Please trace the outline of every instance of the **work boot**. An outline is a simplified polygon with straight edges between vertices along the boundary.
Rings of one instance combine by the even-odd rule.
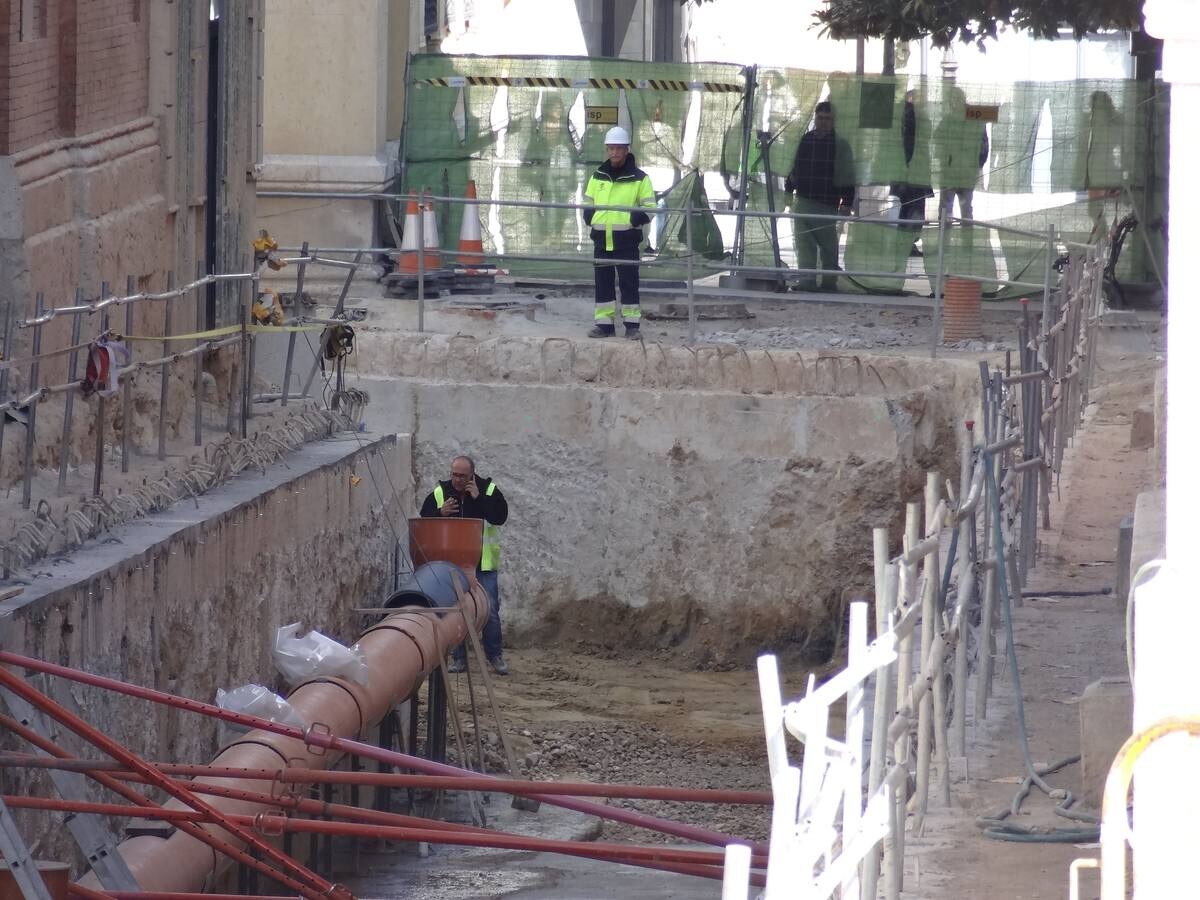
[[[506,676],[509,674],[509,670],[501,654],[489,659],[489,663],[496,674],[502,676]]]
[[[614,336],[615,332],[615,327],[611,324],[597,324],[589,331],[587,336],[591,338],[606,338]]]
[[[627,323],[625,326],[625,333],[624,335],[627,340],[641,340],[640,329],[640,325],[636,323],[631,324]]]
[[[450,673],[461,673],[465,671],[466,667],[465,659],[452,658],[446,667],[446,671]]]

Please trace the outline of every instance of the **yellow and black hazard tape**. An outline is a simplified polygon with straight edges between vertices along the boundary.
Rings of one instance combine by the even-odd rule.
[[[241,325],[232,325],[205,331],[169,335],[149,336],[123,335],[121,339],[127,341],[143,341],[152,342],[190,340],[205,340],[239,333],[243,330]],[[319,324],[303,324],[299,325],[267,326],[263,325],[248,325],[245,330],[249,333],[262,334],[300,332],[322,332],[327,326]]]
[[[555,76],[453,76],[418,79],[416,83],[444,87],[459,88],[467,86],[490,86],[585,89],[610,89],[676,91],[680,92],[697,91],[720,93],[742,93],[745,89],[743,84],[708,81],[690,81],[671,79],[587,78],[570,78]]]

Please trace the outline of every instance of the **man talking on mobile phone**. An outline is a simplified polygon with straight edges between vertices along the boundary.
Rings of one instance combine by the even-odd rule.
[[[482,633],[483,650],[492,668],[499,675],[508,675],[509,671],[502,655],[502,633],[499,614],[500,600],[498,577],[500,550],[499,526],[505,525],[508,515],[507,501],[493,479],[477,475],[473,458],[461,454],[452,460],[449,480],[440,481],[425,499],[419,514],[425,518],[447,517],[476,518],[484,520],[482,555],[477,567],[476,577],[489,596],[490,614]],[[465,647],[461,644],[454,650],[448,671],[461,673],[466,667]]]

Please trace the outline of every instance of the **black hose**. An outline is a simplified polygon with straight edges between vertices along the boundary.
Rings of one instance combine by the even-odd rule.
[[[1026,598],[1037,597],[1081,597],[1111,595],[1114,590],[1110,587],[1105,587],[1098,590],[1061,590],[1039,591],[1028,591]]]
[[[983,835],[990,839],[1029,843],[1090,843],[1099,839],[1099,827],[1088,828],[1034,829],[1005,821],[1009,815],[1016,814],[1034,785],[1050,797],[1061,800],[1054,812],[1066,818],[1098,824],[1095,816],[1070,810],[1075,798],[1069,791],[1051,789],[1042,776],[1079,761],[1080,755],[1071,756],[1039,771],[1034,765],[1030,754],[1018,662],[1016,655],[1011,600],[1004,557],[1001,509],[992,466],[985,463],[988,490],[992,499],[993,530],[999,585],[1006,632],[1007,656],[1014,687],[1021,751],[1027,774],[1010,807],[994,816],[978,819],[977,823],[984,828]]]

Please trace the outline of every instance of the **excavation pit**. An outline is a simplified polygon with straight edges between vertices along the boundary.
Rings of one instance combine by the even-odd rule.
[[[422,497],[447,475],[453,455],[475,457],[480,474],[494,477],[510,502],[510,520],[503,530],[501,590],[507,641],[517,647],[577,641],[606,653],[666,652],[685,665],[718,668],[747,665],[763,648],[798,651],[808,661],[827,659],[834,651],[846,601],[871,594],[871,528],[887,524],[898,539],[904,500],[919,499],[929,468],[956,475],[962,422],[974,417],[979,376],[977,362],[712,346],[691,348],[642,343],[505,336],[488,338],[373,331],[360,334],[360,370],[350,384],[369,391],[368,427],[412,434],[416,496]]]

